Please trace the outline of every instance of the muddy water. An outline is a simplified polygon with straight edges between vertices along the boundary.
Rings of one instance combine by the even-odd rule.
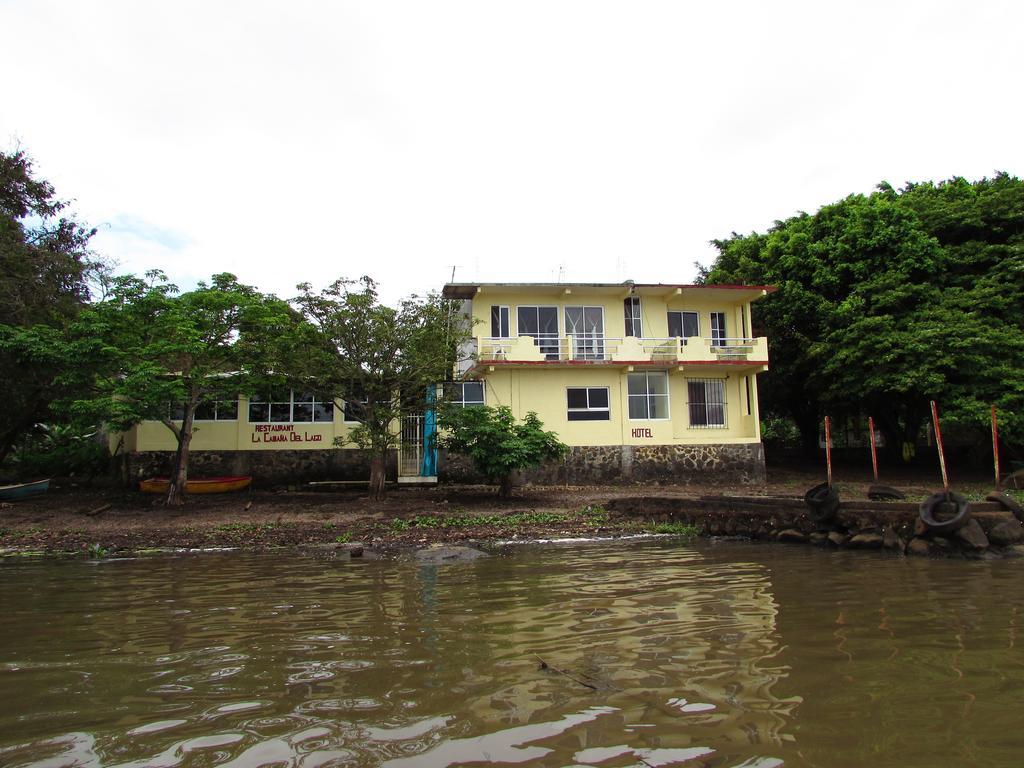
[[[518,547],[500,556],[456,566],[423,566],[409,561],[325,561],[308,557],[232,554],[98,561],[0,563],[0,766],[446,766],[450,765],[617,766],[1019,766],[1024,764],[1024,648],[1020,634],[1024,604],[1024,561],[939,562],[771,545],[703,542],[693,546],[651,542]]]

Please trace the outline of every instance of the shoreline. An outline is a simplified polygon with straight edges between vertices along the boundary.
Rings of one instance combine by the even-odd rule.
[[[82,488],[67,485],[45,496],[0,505],[0,557],[136,556],[168,552],[297,550],[346,553],[358,543],[365,551],[387,555],[435,546],[489,546],[526,541],[539,543],[673,534],[684,537],[728,537],[856,549],[886,549],[908,554],[988,559],[1024,553],[1024,533],[1013,515],[992,502],[972,502],[973,518],[963,532],[939,536],[921,530],[916,513],[917,501],[934,490],[930,478],[912,478],[900,486],[912,501],[900,503],[868,502],[867,484],[858,478],[837,478],[836,486],[843,501],[836,519],[824,524],[809,519],[802,492],[819,480],[814,472],[775,473],[774,481],[761,486],[689,486],[520,487],[512,498],[500,499],[490,487],[464,486],[394,489],[381,502],[368,499],[360,489],[317,491],[284,489],[189,497],[182,508],[166,508],[158,497],[112,488]],[[967,490],[976,500],[985,497],[985,484]]]

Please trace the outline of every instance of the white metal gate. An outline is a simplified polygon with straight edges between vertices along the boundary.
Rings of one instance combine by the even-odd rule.
[[[403,477],[420,476],[424,457],[424,417],[420,415],[410,415],[401,417],[401,433],[399,449],[399,476]]]

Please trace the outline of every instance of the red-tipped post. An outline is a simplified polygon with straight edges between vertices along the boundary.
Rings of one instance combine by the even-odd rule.
[[[832,445],[831,438],[831,424],[830,417],[826,416],[824,420],[825,438],[825,443],[827,470],[827,482],[829,487],[832,488],[832,466],[831,449]]]
[[[936,441],[940,464],[941,473],[945,490],[948,493],[950,489],[944,455],[944,451],[941,433],[940,424],[935,401],[933,399],[930,404]]]
[[[877,482],[879,478],[877,456],[877,451],[874,422],[872,417],[869,417],[868,423],[869,429],[869,438],[874,481]]]
[[[999,452],[997,414],[996,408],[993,404],[991,407],[991,418],[992,444],[994,461],[995,487],[997,491],[1002,490]]]

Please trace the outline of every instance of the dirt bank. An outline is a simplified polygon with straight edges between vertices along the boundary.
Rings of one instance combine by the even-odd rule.
[[[362,542],[379,549],[413,547],[440,542],[481,541],[523,538],[629,535],[645,531],[674,531],[697,521],[677,516],[671,520],[638,513],[642,497],[681,499],[712,495],[768,496],[797,498],[822,478],[815,471],[772,471],[770,482],[760,487],[715,485],[598,487],[531,487],[517,489],[512,499],[500,500],[491,487],[451,486],[392,489],[384,501],[371,501],[360,486],[324,492],[294,489],[190,497],[182,508],[166,508],[157,497],[111,488],[79,488],[65,482],[45,496],[0,506],[0,551],[11,553],[40,552],[55,553],[120,552],[162,548],[242,547],[255,548],[309,546]],[[865,499],[869,483],[859,474],[839,475],[835,484],[844,500]],[[909,475],[892,481],[913,498],[921,498],[935,489],[935,478]],[[965,490],[981,495],[989,489],[982,484]],[[715,526],[697,526],[699,533],[717,533]]]

